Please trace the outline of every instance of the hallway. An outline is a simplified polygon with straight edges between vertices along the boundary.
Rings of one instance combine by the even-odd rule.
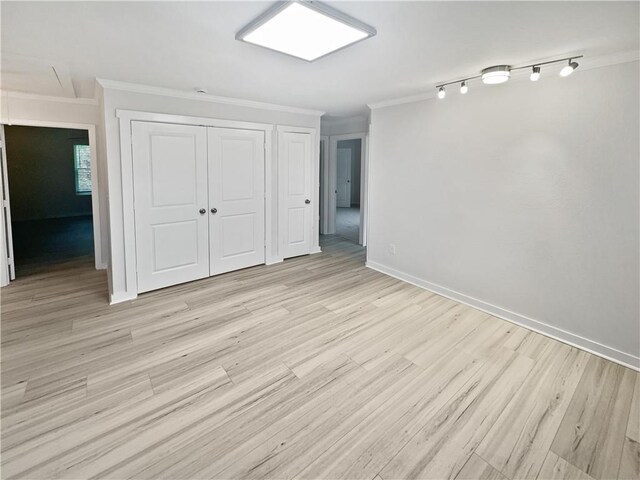
[[[338,207],[336,210],[336,235],[344,238],[357,244],[359,243],[360,213],[359,207],[342,208]]]

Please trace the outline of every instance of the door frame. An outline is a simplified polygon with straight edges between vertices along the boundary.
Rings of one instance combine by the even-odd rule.
[[[360,211],[359,244],[366,247],[367,239],[366,231],[368,220],[368,170],[369,166],[368,151],[368,133],[362,131],[361,133],[345,134],[329,136],[329,155],[324,182],[323,188],[326,192],[324,214],[322,223],[325,228],[323,233],[330,234],[335,234],[336,230],[335,218],[337,205],[336,197],[337,173],[337,156],[338,142],[344,140],[350,140],[357,139],[361,140],[361,154],[360,163],[361,167],[360,182]]]
[[[94,124],[73,123],[49,121],[41,121],[18,119],[20,120],[12,120],[11,123],[1,124],[4,126],[22,126],[85,130],[88,132],[88,139],[90,148],[92,189],[91,193],[92,201],[92,212],[94,247],[94,261],[96,269],[106,269],[107,265],[102,248],[101,221],[100,212],[100,198],[97,155],[96,128]],[[7,260],[4,255],[0,260],[0,268],[4,269],[7,268]],[[5,250],[8,254],[8,249],[5,240],[1,240],[5,243]],[[6,151],[6,137],[3,145]],[[6,195],[9,197],[10,192]],[[5,172],[8,177],[8,172]]]
[[[274,247],[271,233],[274,225],[273,211],[274,199],[272,186],[273,176],[272,159],[273,125],[269,124],[217,119],[210,118],[117,109],[116,116],[119,120],[122,192],[122,209],[123,223],[125,278],[126,292],[111,297],[111,304],[117,303],[137,298],[137,269],[135,226],[133,172],[132,137],[132,122],[137,121],[224,128],[229,128],[264,131],[265,136],[265,254],[266,264],[275,263],[282,260],[278,258],[277,251]]]
[[[0,198],[0,237],[0,288],[8,285],[15,277],[15,266],[13,250],[12,228],[11,221],[10,200],[8,186],[6,146],[4,124],[0,124],[0,140],[1,158],[0,173],[2,178],[0,178],[0,189],[2,189],[2,194]],[[13,267],[9,270],[9,264]]]
[[[319,245],[320,197],[320,179],[319,175],[320,165],[320,142],[317,138],[317,129],[310,127],[300,127],[284,125],[277,125],[276,130],[279,142],[280,137],[280,133],[302,133],[311,135],[312,155],[312,180],[311,184],[312,192],[311,241],[311,249],[310,254],[320,253],[321,249]],[[278,227],[278,244],[280,245],[283,239],[282,233]],[[278,206],[278,217],[281,218],[283,213],[281,206]],[[283,261],[282,249],[278,248],[280,261]],[[278,161],[281,151],[280,147],[278,144]],[[278,171],[278,183],[280,180],[280,176]]]
[[[329,159],[330,137],[331,136],[321,135],[320,140],[322,147],[319,154],[320,158],[320,170],[321,174],[320,179],[320,196],[319,201],[320,229],[319,234],[328,234],[328,217],[327,213],[329,206],[329,192],[330,192],[328,183],[329,177]]]
[[[348,188],[347,187],[348,193],[348,207],[350,207],[351,199],[351,187],[352,161],[353,149],[349,148],[342,148],[338,147],[337,151],[338,155],[341,150],[348,151],[348,159],[342,161],[348,160],[348,170],[347,174],[348,174],[347,180]],[[339,168],[338,161],[339,159],[337,155],[336,160],[336,171],[338,172]],[[337,198],[338,192],[336,192],[336,204],[337,208],[343,208],[337,205]],[[337,173],[336,176],[336,188],[338,191],[337,180]]]

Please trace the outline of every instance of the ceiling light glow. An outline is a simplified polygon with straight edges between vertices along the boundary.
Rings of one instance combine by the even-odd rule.
[[[466,81],[464,81],[461,83],[460,92],[462,94],[466,94],[468,91],[468,87]]]
[[[488,84],[499,84],[504,83],[508,81],[510,77],[510,67],[506,65],[496,66],[487,68],[483,70],[481,76],[483,83]]]
[[[375,29],[336,10],[318,2],[296,1],[277,5],[243,29],[236,35],[236,39],[260,46],[309,61],[313,61],[342,48],[375,35]]]
[[[439,87],[438,91],[438,95],[437,93],[439,99],[444,99],[446,96],[446,92],[444,87]]]

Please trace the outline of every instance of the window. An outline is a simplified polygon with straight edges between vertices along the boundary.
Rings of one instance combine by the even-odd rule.
[[[76,184],[76,194],[81,195],[90,195],[92,190],[91,171],[91,163],[90,146],[86,145],[74,145],[74,160]]]

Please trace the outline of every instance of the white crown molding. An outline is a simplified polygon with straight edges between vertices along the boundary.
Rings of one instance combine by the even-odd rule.
[[[420,94],[392,99],[384,100],[379,102],[368,104],[366,105],[372,110],[374,110],[391,106],[413,103],[430,99],[436,98],[436,93],[429,91],[427,94],[427,92]]]
[[[103,79],[96,79],[97,83],[105,89],[162,96],[215,103],[232,105],[257,109],[277,111],[314,116],[321,116],[325,114],[325,111],[314,110],[268,103],[243,99],[190,92],[161,87],[150,86],[125,82]]]
[[[42,95],[16,91],[0,90],[1,97],[12,99],[21,99],[28,100],[45,101],[61,103],[65,103],[85,105],[91,105],[98,106],[98,101],[93,98],[81,98],[63,97]]]
[[[621,64],[635,62],[640,60],[640,52],[636,51],[618,52],[614,54],[592,57],[586,57],[580,60],[580,67],[577,73],[588,70]],[[393,106],[418,102],[437,98],[437,93],[435,85],[428,91],[420,94],[392,99],[384,100],[366,105],[372,110]],[[528,71],[524,70],[512,76],[511,82],[516,82],[528,80]]]

